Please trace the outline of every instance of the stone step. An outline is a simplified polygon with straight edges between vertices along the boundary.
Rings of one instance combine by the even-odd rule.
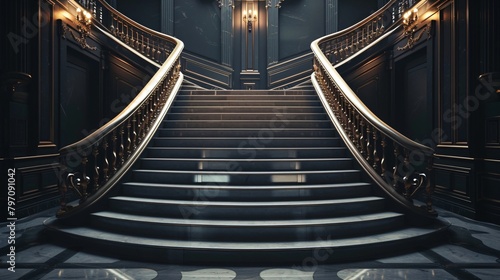
[[[124,232],[128,234],[157,238],[198,241],[267,242],[300,241],[333,238],[343,238],[377,233],[394,230],[404,225],[404,214],[389,212],[383,212],[332,218],[283,220],[213,220],[174,218],[168,218],[105,211],[91,214],[91,226],[117,233]]]

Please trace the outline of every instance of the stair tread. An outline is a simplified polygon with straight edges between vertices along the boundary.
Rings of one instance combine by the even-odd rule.
[[[229,171],[195,170],[166,170],[144,169],[136,169],[133,171],[138,172],[163,173],[167,174],[170,173],[197,174],[195,175],[292,175],[315,174],[320,174],[343,173],[356,173],[361,171],[357,169],[328,170],[313,170],[307,171],[297,170],[281,171],[283,170],[271,171]]]
[[[136,182],[128,182],[123,185],[140,186],[154,187],[163,188],[197,188],[221,190],[276,190],[299,189],[309,189],[332,188],[354,187],[365,186],[371,186],[371,184],[363,182],[349,183],[327,184],[303,185],[270,185],[256,186],[248,185],[244,186],[230,185],[207,185],[181,184],[164,184],[158,183]]]
[[[168,249],[192,249],[212,251],[217,251],[221,250],[230,251],[259,251],[282,250],[306,250],[320,248],[327,248],[331,249],[357,246],[364,247],[368,245],[375,244],[379,245],[383,243],[406,242],[410,239],[433,234],[446,229],[449,225],[441,223],[435,223],[426,227],[407,227],[387,232],[353,237],[321,240],[305,241],[283,241],[261,242],[234,242],[214,241],[174,240],[170,239],[128,235],[121,233],[114,233],[93,228],[83,227],[64,226],[47,219],[44,223],[50,228],[69,234],[83,238],[99,240],[109,243],[117,243],[127,245],[131,245],[161,248]]]
[[[249,140],[249,137],[226,137],[220,136],[222,137],[208,136],[201,136],[197,137],[191,136],[165,137],[160,136],[153,138],[156,140],[166,140],[170,139],[174,140],[183,139],[189,140],[194,139],[199,139],[216,140],[220,139],[225,140]],[[290,139],[295,140],[326,140],[330,139],[335,140],[341,139],[337,136],[323,136],[319,137],[315,136],[307,137],[285,137],[275,136],[271,138],[274,140],[286,140]]]
[[[158,199],[154,198],[146,198],[123,196],[115,196],[108,199],[118,201],[134,202],[170,205],[194,205],[196,206],[201,205],[205,207],[209,206],[228,207],[258,207],[303,206],[341,204],[381,201],[386,200],[382,197],[370,196],[350,198],[329,199],[317,200],[286,201],[261,201],[257,202],[251,201],[205,201],[183,200]]]
[[[372,221],[376,220],[400,217],[404,217],[404,214],[393,212],[382,212],[349,216],[329,218],[309,219],[281,220],[209,220],[197,219],[175,218],[157,217],[131,214],[107,211],[100,211],[102,212],[93,213],[92,216],[106,218],[123,220],[136,221],[148,223],[183,225],[225,227],[229,226],[236,227],[294,227],[303,226],[330,225],[344,223],[350,223]]]
[[[166,147],[156,146],[151,146],[146,149],[154,149],[159,150],[157,149],[168,150],[178,150],[179,148],[184,149],[192,149],[197,150],[195,149],[208,150],[254,150],[257,148],[253,147],[248,148],[246,147],[171,147],[173,146]],[[291,149],[296,150],[346,150],[347,148],[342,146],[340,147],[332,146],[334,147],[322,147],[294,147],[293,148],[287,147],[263,147],[258,150],[271,150],[290,151]]]
[[[164,126],[166,127],[159,128],[158,131],[164,130],[189,131],[218,131],[222,130],[235,131],[253,131],[265,129],[272,129],[268,127],[243,128],[227,128],[221,127],[197,128],[176,127],[170,128],[172,127]],[[279,128],[279,132],[284,131],[330,131],[333,129],[329,128],[314,128],[310,127],[298,128],[289,128],[283,127],[285,128]],[[278,128],[275,129],[278,131]]]
[[[221,161],[228,162],[274,162],[278,161],[291,162],[304,161],[302,162],[313,161],[350,161],[354,159],[347,157],[323,158],[257,158],[249,160],[250,159],[243,159],[221,158],[174,158],[152,157],[144,157],[140,160],[171,161],[185,161],[208,162],[217,162]]]

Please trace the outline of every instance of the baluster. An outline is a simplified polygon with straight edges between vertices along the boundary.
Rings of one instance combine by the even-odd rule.
[[[157,91],[156,95],[155,96],[154,103],[153,105],[155,109],[154,108],[155,113],[154,115],[155,121],[158,117],[159,115],[159,111],[162,109],[159,107],[160,101],[160,99],[164,90],[164,86],[165,82],[163,79],[162,84],[162,89]]]
[[[94,146],[93,150],[94,162],[94,175],[93,179],[94,183],[94,187],[93,192],[97,191],[99,188],[100,187],[99,182],[100,173],[99,169],[100,169],[98,162],[99,149],[99,143],[96,143]]]
[[[144,125],[143,134],[143,138],[144,140],[145,136],[149,130],[150,126],[151,119],[150,108],[149,97],[146,103],[145,102],[144,117]]]
[[[347,59],[348,55],[349,57],[349,51],[348,53],[349,47],[349,42],[347,37],[346,36],[345,43],[345,49],[344,51]]]
[[[138,131],[140,127],[139,120],[138,122],[137,116],[138,112],[135,112],[132,118],[132,146],[135,151],[137,148],[138,135]]]
[[[356,141],[355,142],[356,147],[358,151],[361,151],[361,142],[360,137],[361,139],[360,132],[360,115],[353,109],[354,127],[354,132]]]
[[[117,27],[118,31],[117,29],[117,36],[121,41],[122,37],[123,27],[123,22],[120,20],[118,20]],[[120,23],[122,27],[120,30]]]
[[[152,59],[155,61],[159,62],[156,58],[156,51],[155,44],[155,40],[153,40],[151,54]]]
[[[350,45],[351,53],[352,54],[354,54],[355,50],[354,51],[355,46],[354,35],[354,33],[352,33],[351,42],[351,47]]]
[[[364,118],[360,118],[360,136],[359,141],[360,145],[360,149],[359,149],[363,158],[366,158],[366,143],[365,132],[366,134],[365,127],[365,123],[363,119]]]
[[[359,30],[357,30],[356,33],[356,51],[359,51],[359,43],[360,45],[359,40]]]
[[[141,106],[141,113],[142,111],[141,118],[141,135],[140,139],[141,141],[139,143],[143,141],[146,135],[146,129],[148,117],[147,105],[149,104],[145,103]]]
[[[81,195],[80,202],[80,203],[86,200],[88,196],[87,190],[88,188],[89,181],[87,175],[87,169],[88,157],[86,156],[85,155],[82,159],[81,163],[82,167],[82,177],[80,185],[80,189],[79,191]]]
[[[380,170],[379,169],[379,164],[380,160],[378,152],[378,132],[374,127],[373,134],[373,169],[376,171]]]
[[[118,140],[117,135],[117,130],[114,130],[112,134],[112,143],[111,162],[111,174],[113,175],[116,173],[117,169],[118,156],[117,155],[118,151],[117,140]],[[117,129],[121,129],[121,127]]]
[[[344,129],[346,128],[345,125],[346,124],[344,108],[343,103],[344,105],[344,96],[341,94],[339,94],[339,99],[340,97],[339,104],[339,113],[340,117],[339,119],[341,124]]]
[[[387,169],[386,164],[386,151],[387,143],[386,136],[383,134],[381,134],[381,162],[380,160],[381,175],[384,179],[385,178]]]
[[[143,54],[145,53],[145,49],[144,36],[145,35],[141,34],[141,53]]]
[[[410,151],[406,149],[404,149],[404,159],[403,163],[405,176],[404,177],[404,195],[407,199],[411,199],[412,190],[411,189],[412,185],[411,170],[411,164],[409,159],[409,155]]]
[[[354,140],[353,121],[351,117],[351,115],[352,107],[350,103],[347,104],[347,109],[346,113],[347,121],[348,135],[349,139],[354,142]]]
[[[109,146],[108,140],[109,139],[105,138],[102,143],[103,157],[103,184],[107,183],[107,182],[109,179],[109,174],[110,166],[108,156],[107,149]]]
[[[337,46],[335,43],[333,51],[334,60],[333,58],[331,62],[334,63],[332,64],[338,63],[338,55]]]
[[[154,97],[158,94],[159,90],[160,89],[156,88],[153,95],[150,96],[149,101],[149,109],[150,107],[149,114],[149,118],[150,122],[148,126],[148,132],[150,129],[152,124],[155,120],[155,99]]]
[[[126,28],[125,37],[124,39],[126,44],[128,45],[129,43],[129,29],[128,25],[125,25],[124,28]]]
[[[111,18],[111,22],[110,29],[111,33],[115,35],[116,37],[116,28],[113,23],[113,22],[115,18],[115,17],[112,13]]]
[[[137,121],[137,140],[136,147],[142,140],[142,135],[144,119],[143,105],[142,104],[139,108],[139,109],[137,112],[138,116]]]
[[[372,130],[372,126],[369,124],[367,124],[366,135],[367,135],[366,140],[366,158],[367,162],[373,165],[372,159],[373,151],[373,145],[371,140]]]
[[[151,56],[150,49],[151,51],[150,44],[150,38],[147,38],[147,43],[146,54],[149,58]]]
[[[394,158],[393,177],[393,188],[400,193],[401,193],[401,190],[399,186],[400,176],[399,174],[400,170],[400,156],[399,147],[397,143],[395,142],[393,142],[394,150]]]
[[[130,158],[132,151],[132,149],[135,149],[134,144],[136,136],[135,127],[135,115],[133,115],[131,120],[129,119],[127,127],[128,129],[127,135],[128,133],[127,146],[127,159]]]
[[[163,62],[161,56],[162,52],[161,51],[161,45],[159,41],[158,46],[157,52],[158,62]]]
[[[140,49],[140,43],[139,36],[139,32],[136,31],[136,44],[135,48],[138,52]]]
[[[134,31],[132,27],[130,27],[130,31],[131,33],[129,45],[132,47],[136,46],[135,45],[134,32]]]
[[[365,31],[363,27],[361,30],[361,49],[365,47],[365,37],[364,33]]]
[[[119,138],[119,143],[118,158],[119,162],[118,160],[119,167],[122,167],[125,161],[125,141],[124,137],[125,129],[126,124],[122,124],[120,127],[119,133],[120,137]]]

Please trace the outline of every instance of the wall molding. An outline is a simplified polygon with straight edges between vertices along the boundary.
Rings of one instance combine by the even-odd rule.
[[[303,55],[284,61],[272,66],[268,67],[267,72],[268,88],[287,88],[297,84],[309,78],[310,75],[313,70],[312,69],[313,53],[308,53]]]
[[[185,79],[206,88],[216,88],[229,89],[233,87],[233,76],[234,70],[231,68],[202,58],[189,53],[183,52],[181,61],[182,67],[182,71],[185,75]]]

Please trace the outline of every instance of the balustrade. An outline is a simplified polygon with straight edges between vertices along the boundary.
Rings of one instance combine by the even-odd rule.
[[[404,206],[421,215],[428,217],[435,217],[435,212],[432,206],[431,196],[434,186],[432,179],[432,169],[434,151],[430,148],[410,140],[377,118],[359,99],[335,70],[334,65],[346,60],[364,49],[379,38],[395,30],[404,11],[413,5],[415,1],[398,1],[392,0],[381,9],[365,20],[350,28],[316,40],[311,46],[315,55],[313,81],[319,92],[325,101],[325,105],[330,107],[335,123],[345,141],[361,165],[378,185]],[[423,191],[426,198],[425,205],[414,205],[413,199],[419,191]]]
[[[98,18],[102,28],[138,52],[161,65],[158,71],[124,110],[110,121],[90,135],[76,143],[63,148],[60,152],[60,181],[61,207],[57,217],[64,219],[71,217],[82,211],[94,203],[104,194],[111,189],[131,166],[148,143],[168,108],[167,100],[172,100],[182,80],[180,69],[180,56],[183,46],[182,42],[176,39],[144,27],[127,18],[115,10],[104,1],[78,1],[85,9],[92,11],[94,18]],[[68,190],[72,190],[79,198],[79,205],[67,205]],[[106,20],[109,24],[109,28],[105,27]]]

